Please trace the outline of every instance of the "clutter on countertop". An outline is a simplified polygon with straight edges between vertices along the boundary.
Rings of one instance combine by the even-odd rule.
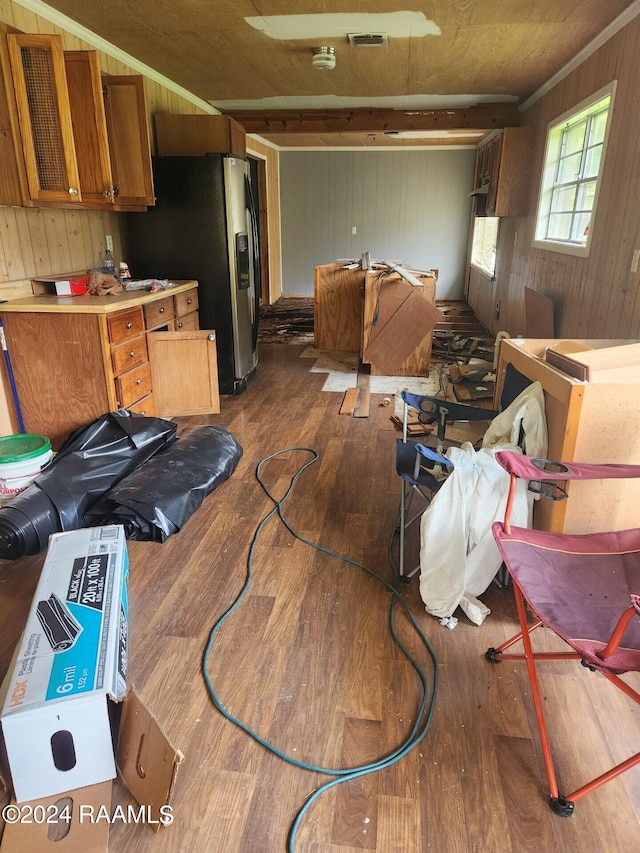
[[[90,280],[87,294],[95,296],[103,296],[121,293],[125,290],[123,284],[116,278],[114,274],[107,273],[97,270],[93,270],[90,274]]]
[[[112,295],[130,291],[145,290],[149,292],[161,291],[175,286],[175,282],[164,279],[154,279],[133,280],[127,263],[123,261],[119,265],[117,274],[114,264],[109,270],[104,266],[84,271],[37,277],[31,280],[31,288],[34,296],[46,295],[65,296],[87,295],[98,296]]]
[[[88,271],[80,272],[66,273],[58,275],[46,276],[39,277],[31,280],[31,286],[32,292],[35,296],[45,294],[68,296],[81,295],[86,293],[90,282],[90,275]]]
[[[104,273],[115,275],[115,262],[111,250],[107,248],[104,255],[103,264],[102,268]]]
[[[145,290],[150,292],[154,292],[169,289],[175,286],[174,282],[164,279],[144,279],[142,280],[130,280],[124,282],[123,289],[127,292],[139,290]]]

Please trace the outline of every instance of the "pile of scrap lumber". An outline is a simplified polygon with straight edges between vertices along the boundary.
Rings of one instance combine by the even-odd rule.
[[[484,327],[466,303],[461,301],[438,299],[436,305],[443,317],[436,325],[433,331],[432,359],[458,364],[468,364],[471,357],[492,362],[494,354],[494,338]]]
[[[285,342],[289,343],[304,342],[310,343],[314,330],[314,298],[300,297],[282,297],[271,305],[264,305],[260,307],[258,328],[258,340],[266,342]]]

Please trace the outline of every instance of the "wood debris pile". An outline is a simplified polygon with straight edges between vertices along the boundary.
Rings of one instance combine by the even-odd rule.
[[[258,329],[258,341],[269,342],[306,343],[312,342],[314,329],[314,298],[298,297],[282,297],[271,305],[261,306],[260,311]]]

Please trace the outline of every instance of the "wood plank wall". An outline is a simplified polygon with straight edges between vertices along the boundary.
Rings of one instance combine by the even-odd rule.
[[[491,310],[490,318],[493,331],[504,329],[514,335],[524,331],[524,287],[530,287],[550,297],[554,301],[556,335],[560,337],[615,338],[638,337],[640,326],[640,272],[634,274],[630,271],[634,249],[640,249],[640,62],[640,20],[639,16],[611,39],[523,114],[523,123],[535,129],[535,137],[532,161],[530,214],[527,218],[503,219],[499,236],[497,281],[493,294],[485,299]],[[618,80],[609,139],[596,217],[593,226],[590,257],[586,259],[532,248],[534,221],[548,123],[612,80]],[[500,301],[500,318],[494,316],[496,301]]]
[[[461,299],[464,290],[471,205],[468,194],[473,185],[475,150],[421,150],[419,151],[291,151],[283,149],[280,156],[282,215],[283,290],[286,296],[312,296],[314,267],[330,263],[339,258],[358,258],[368,250],[373,258],[396,259],[419,270],[439,269],[437,298]]]

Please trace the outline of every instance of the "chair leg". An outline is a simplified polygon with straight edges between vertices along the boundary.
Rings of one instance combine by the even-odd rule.
[[[519,588],[514,583],[514,589],[518,614],[522,633],[522,638],[536,716],[545,766],[548,782],[551,808],[559,814],[569,816],[573,811],[573,804],[559,795],[557,783],[548,734],[538,682],[536,666],[533,653],[524,600]]]
[[[401,490],[401,501],[399,525],[399,575],[401,579],[404,577],[404,556],[405,534],[406,502],[406,485],[403,480]]]
[[[575,803],[594,790],[610,781],[640,763],[640,752],[625,760],[573,792],[565,795],[559,794],[548,733],[538,681],[536,665],[536,660],[581,660],[582,656],[575,652],[534,652],[531,640],[531,632],[544,625],[540,619],[528,625],[526,608],[523,596],[518,586],[514,583],[514,592],[521,631],[496,648],[489,648],[485,653],[486,659],[497,664],[505,660],[525,660],[526,662],[549,788],[549,804],[552,810],[560,816],[567,817],[573,815]],[[640,706],[640,694],[614,673],[601,672],[602,676],[611,682]],[[519,641],[523,644],[524,654],[504,653]]]
[[[508,588],[509,584],[509,573],[503,561],[493,581],[499,589],[504,590]]]
[[[405,555],[406,533],[407,529],[420,517],[421,513],[417,513],[414,517],[407,521],[408,518],[414,493],[417,487],[407,484],[403,482],[401,492],[400,516],[398,524],[399,528],[399,581],[408,583],[419,570],[419,565],[414,569],[405,573]]]

